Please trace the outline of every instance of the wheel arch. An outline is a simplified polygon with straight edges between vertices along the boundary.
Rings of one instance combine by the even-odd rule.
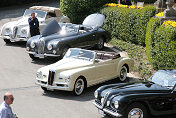
[[[77,80],[77,79],[82,78],[83,78],[83,79],[85,83],[85,87],[87,88],[87,81],[85,76],[81,75],[76,79],[75,83]]]

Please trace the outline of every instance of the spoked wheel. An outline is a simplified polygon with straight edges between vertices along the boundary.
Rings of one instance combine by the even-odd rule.
[[[83,77],[82,79],[81,77],[77,79],[74,86],[73,94],[78,96],[82,94],[85,88],[85,80],[84,82]]]
[[[32,60],[36,60],[40,58],[37,57],[33,57],[35,56],[33,54],[29,54],[29,55]]]
[[[147,118],[148,115],[147,110],[145,106],[139,103],[132,103],[134,104],[130,105],[129,109],[128,107],[126,114],[125,112],[125,118]]]
[[[125,81],[127,77],[127,67],[125,66],[123,66],[120,71],[120,77],[119,77],[121,82]]]
[[[100,50],[104,48],[104,39],[101,37],[100,37],[97,44],[97,49]]]
[[[4,39],[4,42],[7,44],[11,43],[11,41],[7,39]]]

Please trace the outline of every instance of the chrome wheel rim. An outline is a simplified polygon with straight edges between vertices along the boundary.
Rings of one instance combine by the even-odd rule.
[[[98,42],[98,48],[101,49],[103,48],[104,44],[104,43],[103,39],[100,38]]]
[[[120,79],[121,81],[125,81],[127,77],[127,68],[124,66],[123,66],[120,72]]]
[[[82,79],[78,79],[75,84],[75,92],[78,96],[79,95],[83,92],[84,88],[84,80]]]
[[[144,114],[142,110],[139,108],[133,108],[128,114],[128,118],[144,118]]]

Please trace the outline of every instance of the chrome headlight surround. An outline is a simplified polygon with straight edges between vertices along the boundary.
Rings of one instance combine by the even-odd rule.
[[[27,34],[27,30],[26,29],[22,29],[21,32],[23,34]]]
[[[119,106],[119,102],[117,101],[114,102],[114,107],[117,109]]]
[[[53,48],[51,44],[48,44],[47,47],[48,50],[52,50],[52,48]]]
[[[10,28],[6,28],[5,30],[8,34],[10,32]]]
[[[65,78],[65,82],[68,82],[66,83],[70,82],[70,76],[69,76]]]
[[[98,98],[98,93],[97,89],[94,93],[94,97],[97,98]]]
[[[42,79],[42,72],[40,71],[41,72],[37,72],[36,76],[38,77],[36,78]]]
[[[35,48],[35,43],[33,42],[31,42],[30,46],[31,48]]]

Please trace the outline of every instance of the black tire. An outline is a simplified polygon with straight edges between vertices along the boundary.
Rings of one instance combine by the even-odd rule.
[[[29,54],[29,55],[32,60],[36,60],[40,58],[37,57],[33,57],[35,56],[33,54]]]
[[[45,92],[49,92],[49,91],[46,87],[42,87],[41,85],[41,89]]]
[[[96,46],[96,47],[98,50],[102,50],[104,47],[104,38],[100,37],[98,40],[98,42]]]
[[[60,57],[61,60],[65,55],[67,51],[69,48],[68,46],[65,46],[62,51],[62,53]]]
[[[6,44],[10,44],[11,42],[11,41],[7,39],[3,39]]]
[[[130,105],[127,109],[127,110],[124,115],[125,117],[123,118],[132,118],[130,116],[134,115],[133,116],[133,117],[136,116],[136,118],[147,118],[148,116],[148,112],[146,108],[143,104],[139,103],[134,103]]]
[[[121,71],[120,69],[120,74],[119,78],[121,82],[122,82],[126,81],[127,77],[127,75],[128,71],[126,66],[122,66]]]
[[[83,93],[86,87],[85,84],[86,86],[84,79],[81,77],[79,77],[76,81],[74,85],[74,90],[72,91],[73,95],[79,96],[80,95]]]

